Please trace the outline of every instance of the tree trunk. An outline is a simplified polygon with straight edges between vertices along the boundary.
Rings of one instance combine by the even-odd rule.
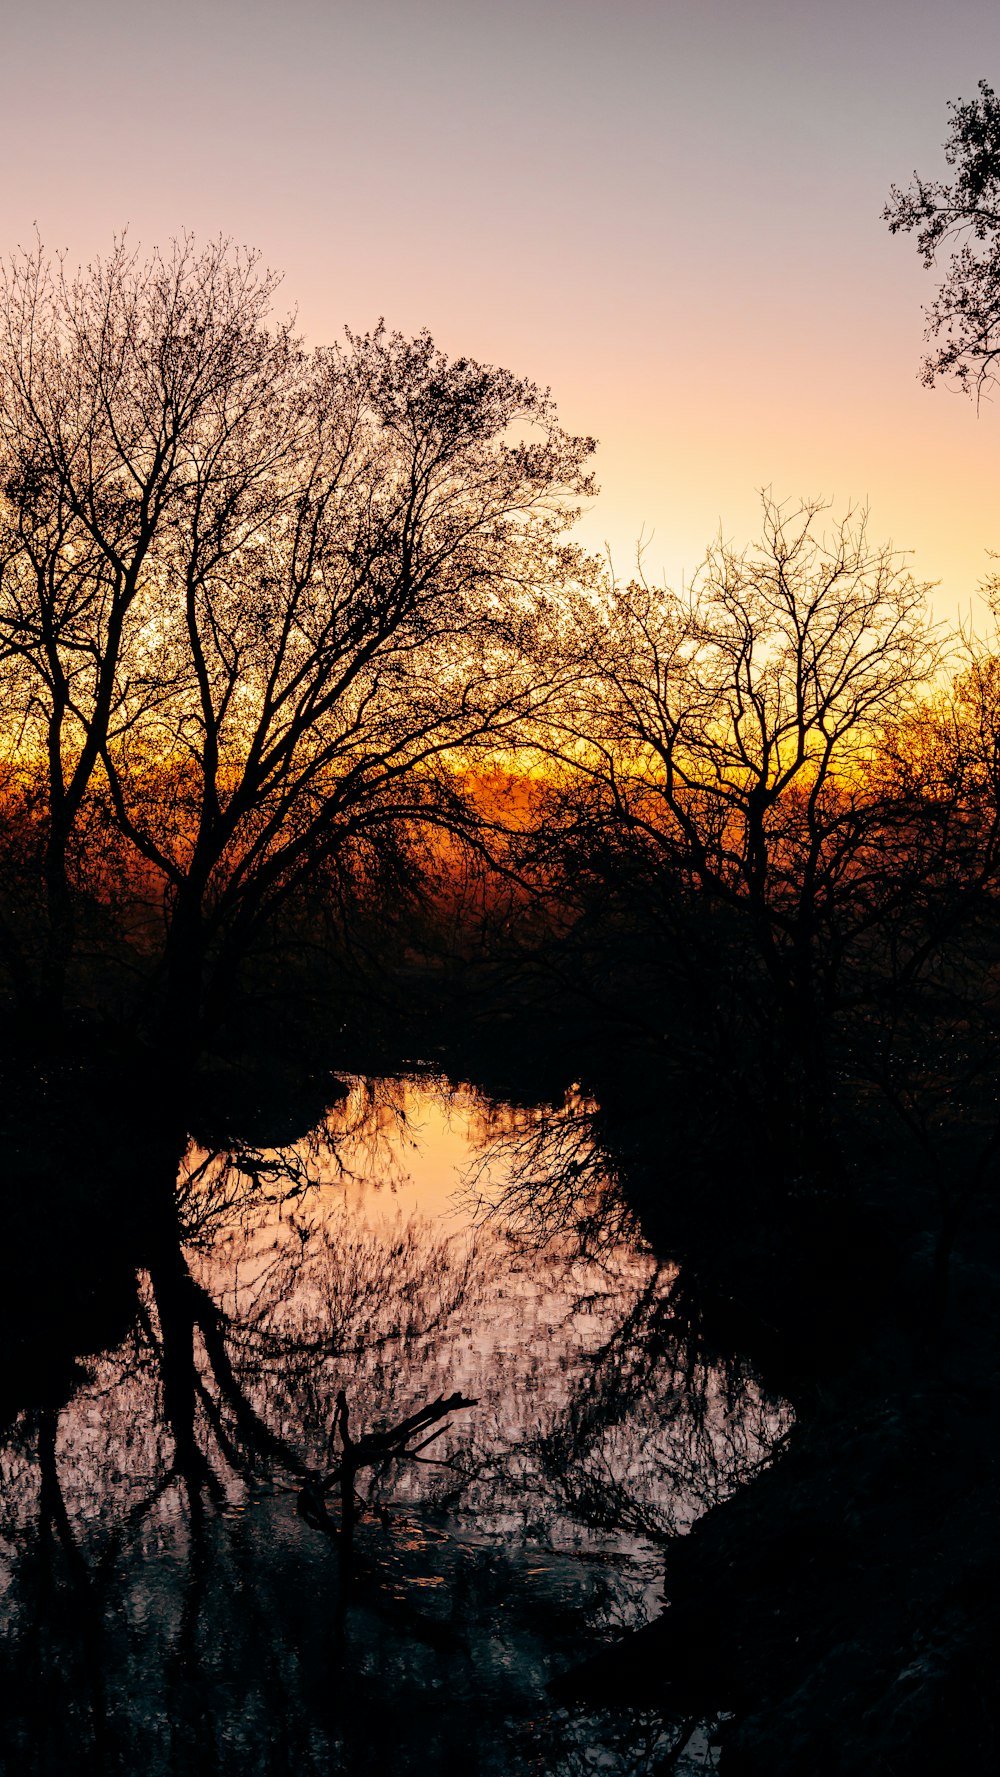
[[[156,1038],[168,1073],[179,1081],[186,1079],[198,1056],[204,1037],[205,934],[200,899],[181,893],[173,909],[164,955],[164,987],[157,1023]]]
[[[39,1015],[47,1022],[59,1022],[64,1009],[68,973],[75,942],[76,926],[72,893],[68,879],[66,860],[69,833],[59,824],[53,824],[46,846],[43,868],[47,928],[45,952],[42,958],[37,997]]]

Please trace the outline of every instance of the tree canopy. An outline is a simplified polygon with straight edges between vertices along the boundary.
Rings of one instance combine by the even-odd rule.
[[[950,180],[925,180],[916,173],[906,190],[894,185],[883,215],[892,233],[913,232],[926,269],[935,269],[943,252],[950,255],[938,293],[926,312],[929,349],[922,366],[922,379],[928,385],[952,375],[961,386],[980,392],[995,379],[1000,347],[1000,100],[985,79],[980,81],[976,98],[951,103],[945,158],[954,175]]]
[[[311,350],[271,314],[278,281],[252,255],[184,240],[143,262],[124,247],[72,278],[38,251],[13,261],[0,294],[0,637],[21,768],[42,776],[41,817],[50,960],[63,971],[71,941],[69,854],[91,828],[94,805],[151,880],[166,922],[165,975],[176,1018],[198,1021],[208,968],[226,973],[276,906],[325,860],[410,819],[451,818],[457,797],[448,762],[458,748],[498,746],[549,693],[536,642],[566,528],[591,484],[584,469],[593,441],[565,433],[547,394],[510,372],[443,355],[426,333],[409,340],[384,328]]]

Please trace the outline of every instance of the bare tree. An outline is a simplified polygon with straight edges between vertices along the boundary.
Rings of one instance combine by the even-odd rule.
[[[562,432],[547,394],[506,372],[443,356],[425,334],[410,342],[383,329],[307,354],[286,327],[268,326],[275,280],[222,245],[200,255],[188,243],[141,266],[123,253],[70,283],[35,256],[15,266],[7,284],[3,378],[8,517],[2,633],[32,672],[26,720],[44,733],[49,757],[49,893],[60,955],[67,953],[66,850],[87,794],[102,793],[166,915],[164,1021],[178,1046],[216,1016],[247,946],[276,908],[325,862],[415,821],[455,822],[464,810],[454,762],[464,749],[501,745],[551,693],[550,588],[564,560],[560,536],[591,485],[583,469],[593,443]]]
[[[765,497],[763,541],[755,550],[715,545],[691,588],[682,595],[638,581],[576,596],[571,615],[582,671],[591,662],[587,696],[568,701],[553,745],[567,770],[584,785],[588,820],[605,818],[630,856],[705,909],[722,909],[736,917],[744,994],[753,994],[756,976],[778,1021],[786,1076],[797,1079],[798,1108],[812,1123],[826,1096],[829,1013],[846,951],[884,918],[887,894],[904,891],[888,867],[885,799],[870,773],[884,723],[904,709],[932,670],[936,650],[920,587],[892,550],[870,543],[865,515],[852,515],[823,532],[821,504],[808,502],[791,512]]]
[[[277,280],[261,271],[255,254],[230,253],[223,242],[198,252],[187,238],[143,263],[119,241],[109,258],[74,276],[47,261],[40,248],[11,262],[0,289],[0,473],[3,499],[0,556],[0,647],[20,664],[22,747],[43,757],[47,808],[43,875],[50,931],[48,996],[59,994],[72,942],[72,901],[67,871],[74,830],[109,738],[134,716],[137,698],[147,707],[170,693],[171,685],[153,682],[146,666],[149,635],[158,622],[164,580],[153,550],[189,506],[192,475],[209,474],[237,500],[240,467],[249,481],[289,454],[285,394],[301,355],[288,326],[265,326]]]

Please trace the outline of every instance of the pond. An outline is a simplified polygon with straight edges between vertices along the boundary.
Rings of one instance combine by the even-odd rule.
[[[130,1330],[112,1349],[82,1353],[70,1398],[23,1408],[2,1441],[3,1729],[8,1770],[19,1773],[350,1774],[653,1772],[674,1743],[678,1724],[631,1710],[557,1705],[548,1684],[656,1616],[662,1606],[663,1545],[762,1461],[787,1419],[738,1358],[710,1360],[684,1307],[676,1267],[656,1258],[594,1138],[585,1102],[523,1110],[426,1074],[349,1083],[310,1136],[285,1148],[187,1149],[176,1185],[175,1239],[161,1238],[137,1272]],[[708,1731],[695,1735],[674,1770],[712,1768]]]

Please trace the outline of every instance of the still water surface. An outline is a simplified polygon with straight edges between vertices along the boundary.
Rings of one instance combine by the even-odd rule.
[[[677,1272],[650,1252],[588,1136],[587,1106],[526,1113],[433,1078],[355,1083],[308,1138],[285,1149],[188,1150],[177,1183],[177,1234],[138,1275],[133,1330],[117,1349],[87,1355],[68,1403],[22,1413],[3,1444],[4,1744],[11,1773],[374,1774],[651,1773],[671,1743],[675,1724],[625,1711],[559,1710],[546,1684],[659,1612],[663,1546],[762,1458],[784,1421],[740,1364],[708,1363],[678,1305]],[[357,1523],[349,1552],[339,1534],[339,1494],[322,1488],[341,1455],[334,1424],[342,1390],[352,1438],[392,1428],[442,1395],[476,1402],[429,1423],[422,1451],[357,1473]],[[711,1768],[708,1744],[696,1737],[678,1770]]]

